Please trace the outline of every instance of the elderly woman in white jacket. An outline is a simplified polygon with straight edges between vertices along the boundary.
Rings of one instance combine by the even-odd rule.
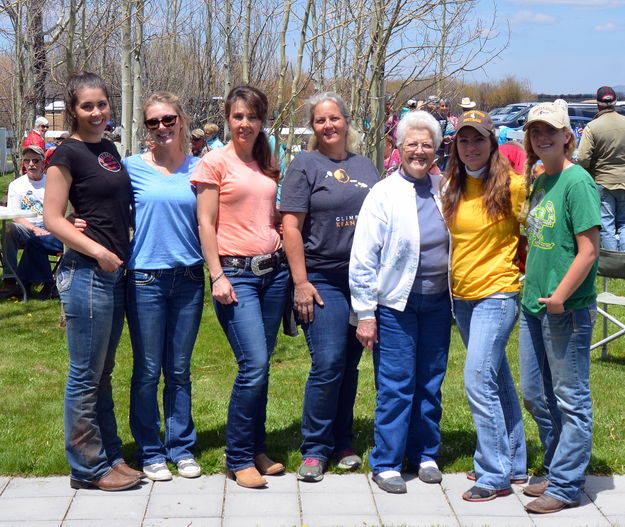
[[[441,387],[446,370],[450,338],[451,308],[448,277],[450,238],[442,216],[440,197],[441,176],[428,173],[435,162],[435,153],[442,140],[439,123],[428,113],[419,110],[406,115],[397,126],[397,139],[401,162],[399,169],[374,187],[365,200],[358,218],[351,255],[349,277],[353,308],[358,317],[357,336],[362,344],[373,350],[377,396],[374,425],[375,444],[369,458],[374,480],[382,490],[393,493],[406,493],[406,485],[400,473],[404,458],[418,470],[419,479],[428,483],[438,483],[443,478],[436,462],[440,445]]]

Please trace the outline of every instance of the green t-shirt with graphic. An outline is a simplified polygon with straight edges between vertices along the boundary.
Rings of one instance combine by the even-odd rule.
[[[525,312],[536,315],[546,311],[546,305],[538,303],[538,298],[545,298],[552,295],[570,267],[577,253],[577,245],[575,235],[601,224],[599,195],[592,177],[581,166],[573,165],[555,175],[542,175],[535,181],[530,197],[530,210],[528,215],[526,228],[529,248],[526,265],[526,276],[522,300],[522,307]],[[596,261],[586,279],[564,304],[565,309],[574,310],[584,308],[596,300],[594,282],[598,265]]]

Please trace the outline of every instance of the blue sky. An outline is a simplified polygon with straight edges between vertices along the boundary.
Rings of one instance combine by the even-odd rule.
[[[479,72],[474,73],[468,78],[474,80],[496,80],[511,75],[528,80],[535,93],[594,93],[601,85],[625,85],[625,0],[480,0],[479,11],[482,16],[488,16],[495,8],[497,15],[498,41],[504,44],[508,23],[510,30],[510,42],[499,58]]]

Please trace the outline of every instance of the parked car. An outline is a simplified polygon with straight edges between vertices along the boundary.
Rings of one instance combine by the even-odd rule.
[[[498,115],[502,115],[502,114],[507,112],[507,111],[506,107],[497,107],[488,112],[491,118],[493,118]]]
[[[505,107],[503,112],[499,113],[492,117],[493,124],[496,128],[504,126],[511,128],[517,128],[525,123],[527,118],[527,115],[531,107],[537,104],[537,102],[525,102],[512,104]]]

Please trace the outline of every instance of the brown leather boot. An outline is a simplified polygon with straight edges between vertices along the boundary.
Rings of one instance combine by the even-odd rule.
[[[228,470],[228,476],[232,479],[234,479],[239,486],[250,488],[257,488],[267,486],[267,481],[263,478],[255,467],[249,467],[235,472]]]
[[[113,467],[113,470],[123,475],[141,478],[145,478],[147,476],[141,471],[135,470],[126,463],[124,462],[118,464]]]
[[[275,475],[284,472],[285,468],[283,464],[278,462],[275,462],[268,457],[265,453],[257,454],[254,459],[255,465],[260,474],[265,475]]]
[[[93,482],[89,482],[78,480],[71,478],[70,483],[71,488],[76,489],[91,489],[96,488],[105,491],[119,491],[131,488],[137,485],[141,480],[137,477],[123,475],[112,469],[107,475]]]
[[[522,491],[525,495],[533,497],[540,497],[545,491],[549,483],[548,479],[544,479],[536,483],[530,484],[523,488]]]

